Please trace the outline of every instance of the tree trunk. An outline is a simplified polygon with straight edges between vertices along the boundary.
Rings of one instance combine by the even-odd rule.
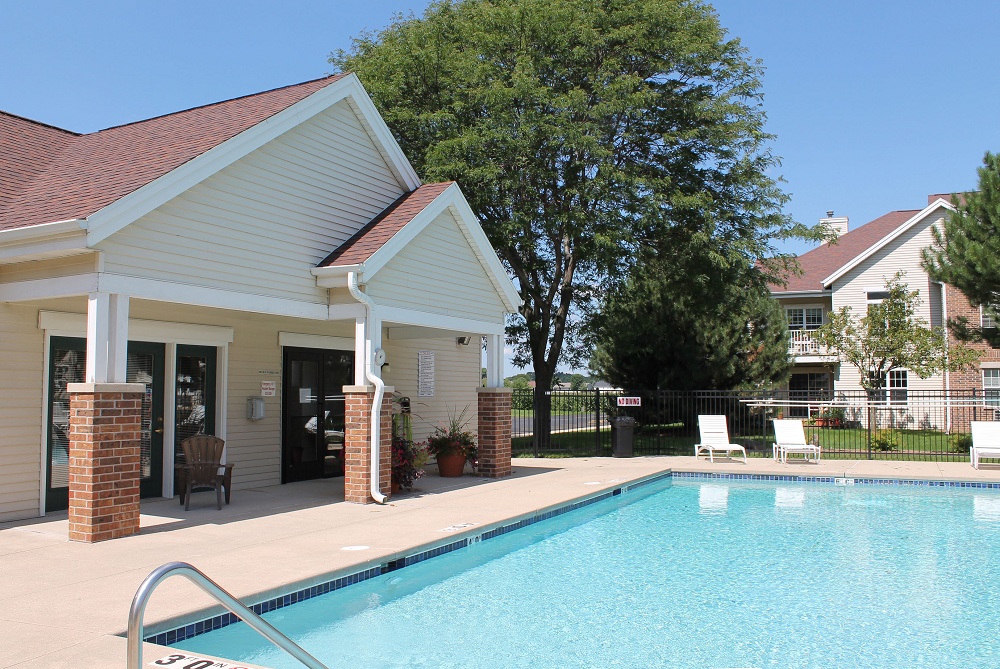
[[[552,400],[550,391],[554,374],[549,372],[540,376],[536,368],[535,381],[536,385],[533,400],[534,454],[537,458],[541,452],[547,451],[551,445],[551,416]]]

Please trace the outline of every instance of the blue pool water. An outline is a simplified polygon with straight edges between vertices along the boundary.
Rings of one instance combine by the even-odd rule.
[[[989,490],[948,489],[676,479],[619,496],[552,519],[268,614],[264,617],[333,669],[620,667],[732,668],[897,668],[1000,667],[1000,492]],[[181,642],[176,647],[276,668],[296,666],[296,662],[240,623]]]

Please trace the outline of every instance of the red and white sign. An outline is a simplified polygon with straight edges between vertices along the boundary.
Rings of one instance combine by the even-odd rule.
[[[617,399],[617,407],[627,407],[632,406],[637,407],[641,406],[641,397],[626,397],[619,396]]]

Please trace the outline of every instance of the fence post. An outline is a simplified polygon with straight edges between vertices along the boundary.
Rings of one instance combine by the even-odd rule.
[[[595,446],[594,457],[599,456],[601,452],[601,420],[600,389],[595,387],[595,415],[596,419],[595,424]]]
[[[873,403],[872,391],[868,390],[865,395],[866,397],[868,419],[867,432],[867,445],[868,459],[873,460],[872,448],[873,430],[873,424],[877,419],[875,415],[876,410]]]

